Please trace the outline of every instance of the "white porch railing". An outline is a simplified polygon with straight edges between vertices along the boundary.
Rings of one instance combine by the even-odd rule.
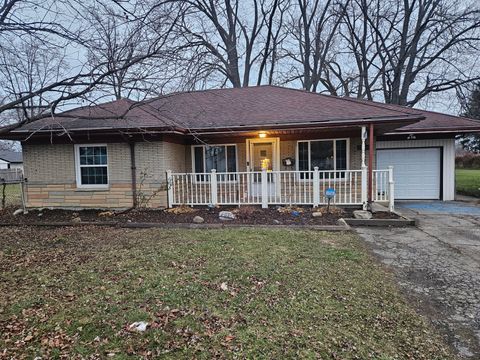
[[[368,197],[367,190],[367,169],[358,170],[320,171],[316,169],[312,171],[267,171],[239,172],[229,173],[212,171],[211,173],[173,173],[167,170],[168,194],[168,206],[183,205],[261,205],[265,208],[271,205],[308,205],[317,206],[327,204],[325,189],[334,188],[337,193],[330,203],[338,205],[362,205],[366,207]],[[386,170],[373,170],[372,197],[373,201],[386,202],[393,211],[393,168]]]

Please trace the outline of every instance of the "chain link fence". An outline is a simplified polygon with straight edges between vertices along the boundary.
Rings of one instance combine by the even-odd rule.
[[[18,169],[0,169],[0,209],[11,208],[13,207],[25,209],[24,182],[23,174],[22,170]]]

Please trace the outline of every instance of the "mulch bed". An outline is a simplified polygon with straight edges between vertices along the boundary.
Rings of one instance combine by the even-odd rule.
[[[23,225],[45,223],[65,223],[74,221],[106,223],[150,223],[169,224],[192,223],[195,216],[203,217],[205,224],[221,224],[260,225],[337,225],[338,218],[353,218],[353,209],[343,209],[332,207],[328,213],[325,208],[314,209],[310,207],[271,207],[267,209],[251,206],[242,207],[223,207],[215,209],[182,207],[165,210],[142,210],[138,209],[120,212],[111,211],[91,210],[74,211],[70,210],[51,210],[47,209],[37,210],[30,210],[28,214],[12,215],[15,209],[9,208],[0,211],[0,224],[14,224]],[[219,213],[224,210],[233,212],[237,217],[233,220],[219,220]],[[387,219],[398,218],[396,214],[379,213],[374,214],[374,218]],[[313,217],[312,212],[323,212],[321,217]]]

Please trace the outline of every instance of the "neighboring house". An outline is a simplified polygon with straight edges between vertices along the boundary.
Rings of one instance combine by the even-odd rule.
[[[23,164],[22,153],[9,150],[0,150],[0,169],[18,169],[23,170]]]
[[[456,134],[480,131],[479,121],[399,106],[319,94],[273,86],[254,87],[177,93],[142,102],[120,100],[96,106],[79,108],[33,122],[4,134],[3,138],[21,141],[24,157],[28,207],[123,208],[139,205],[161,207],[177,205],[240,204],[301,204],[318,205],[326,202],[325,192],[328,187],[336,190],[335,203],[345,205],[365,205],[369,201],[382,201],[392,204],[393,199],[434,199],[453,200],[455,195],[454,172]]]

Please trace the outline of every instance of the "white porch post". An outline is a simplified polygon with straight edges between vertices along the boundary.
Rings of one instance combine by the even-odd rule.
[[[393,168],[393,166],[388,166],[389,182],[389,210],[390,212],[394,211],[394,187]]]
[[[365,211],[367,208],[367,201],[368,203],[367,194],[367,187],[368,189],[367,182],[367,170],[366,161],[365,163],[366,157],[365,153],[366,151],[366,147],[365,143],[367,138],[367,131],[366,126],[362,126],[361,131],[362,150],[361,151],[361,171],[362,169],[361,178],[361,200],[363,208]]]
[[[365,143],[367,138],[367,131],[366,126],[362,126],[361,131],[362,148],[361,149],[361,163],[362,169],[365,165],[366,167],[365,157],[366,159],[365,151],[366,153],[366,147]]]
[[[314,167],[313,178],[313,207],[318,207],[320,202],[320,195],[319,176],[319,169],[318,167]]]
[[[363,210],[367,210],[367,206],[368,202],[367,195],[368,190],[366,189],[368,188],[367,184],[368,180],[367,179],[368,175],[367,166],[363,165],[361,170],[361,200],[363,208]]]
[[[216,169],[212,169],[211,172],[210,178],[211,194],[211,203],[214,207],[215,206],[218,204],[217,185],[217,178]]]
[[[262,204],[262,208],[268,208],[268,180],[267,175],[268,177],[267,169],[263,168],[261,174],[261,190]]]
[[[174,197],[173,199],[174,194],[173,185],[172,171],[167,169],[166,174],[167,194],[167,204],[168,208],[172,208]]]

